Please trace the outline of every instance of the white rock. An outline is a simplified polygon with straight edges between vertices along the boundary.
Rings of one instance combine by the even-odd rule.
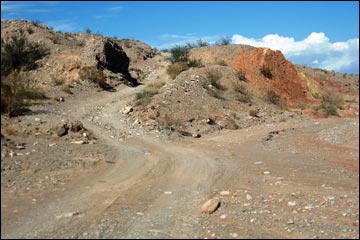
[[[220,194],[222,196],[226,196],[230,194],[230,192],[225,190],[223,191],[221,191]]]
[[[297,205],[296,201],[290,201],[286,204],[289,206],[296,206]]]
[[[218,207],[220,203],[218,198],[213,198],[209,200],[202,205],[201,210],[202,213],[208,213],[210,214],[214,212]]]
[[[268,171],[263,172],[264,175],[269,175],[271,173]]]
[[[255,162],[254,164],[256,165],[261,164],[263,163],[261,162]]]
[[[63,215],[64,218],[68,218],[78,215],[80,215],[80,211],[74,211]]]
[[[82,144],[86,143],[82,140],[78,140],[80,141],[73,141],[70,143],[78,144]]]
[[[165,191],[164,194],[169,195],[173,193],[170,191]]]
[[[249,194],[246,194],[246,198],[247,200],[251,200],[252,198],[253,197]]]
[[[222,214],[220,217],[220,219],[225,219],[227,216],[227,214]]]

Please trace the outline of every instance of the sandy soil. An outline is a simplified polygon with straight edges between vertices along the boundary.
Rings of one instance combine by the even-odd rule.
[[[168,139],[159,131],[149,132],[137,124],[130,121],[127,115],[121,113],[131,96],[142,89],[119,86],[116,92],[82,92],[68,99],[64,103],[56,102],[34,107],[36,114],[9,120],[8,125],[24,126],[40,124],[40,129],[62,119],[79,120],[98,137],[96,144],[75,145],[65,138],[51,137],[47,134],[8,137],[13,141],[26,143],[26,149],[16,151],[23,154],[12,157],[2,157],[1,196],[1,238],[359,238],[359,137],[359,118],[289,119],[284,122],[264,124],[242,129],[217,132],[198,138],[185,137]],[[201,205],[212,197],[218,197],[222,205],[212,214],[200,213]],[[45,121],[42,125],[33,119],[37,117]]]

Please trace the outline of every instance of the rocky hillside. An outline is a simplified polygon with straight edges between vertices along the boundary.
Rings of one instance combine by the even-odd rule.
[[[135,86],[143,79],[146,74],[146,68],[138,69],[138,66],[143,67],[143,62],[153,57],[157,54],[156,50],[145,44],[134,40],[120,40],[113,38],[108,38],[98,34],[72,33],[63,33],[54,31],[47,26],[23,20],[17,21],[2,21],[1,26],[1,37],[6,40],[14,36],[19,37],[22,32],[29,42],[37,43],[50,50],[50,54],[38,61],[38,68],[29,72],[29,75],[34,82],[43,88],[48,92],[52,92],[54,87],[68,84],[77,83],[81,80],[80,73],[81,69],[98,69],[103,72],[106,78],[106,82],[114,86],[122,82]]]
[[[189,59],[201,61],[200,65],[185,69],[172,80],[166,72],[170,64],[169,53],[160,52],[137,40],[108,38],[98,34],[55,32],[46,25],[21,20],[17,21],[1,21],[1,38],[6,39],[23,34],[31,42],[37,43],[49,50],[49,54],[37,61],[38,67],[25,73],[32,83],[45,91],[46,95],[53,98],[86,90],[87,83],[96,83],[105,90],[114,90],[117,85],[124,83],[130,86],[136,86],[140,83],[145,83],[145,87],[134,97],[130,97],[126,113],[128,117],[146,127],[154,129],[165,129],[178,132],[183,135],[198,135],[222,129],[236,129],[251,126],[258,123],[284,121],[290,116],[315,115],[319,117],[325,117],[329,115],[354,116],[358,113],[358,104],[359,80],[358,75],[340,74],[319,69],[314,69],[290,63],[280,51],[275,51],[265,48],[257,48],[245,45],[211,46],[192,48],[189,53]]]

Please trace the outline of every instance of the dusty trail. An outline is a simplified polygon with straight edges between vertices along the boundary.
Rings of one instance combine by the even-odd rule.
[[[158,139],[144,131],[139,135],[123,138],[129,131],[125,116],[120,112],[126,105],[129,98],[142,89],[121,86],[115,93],[100,92],[93,96],[83,96],[69,100],[64,111],[72,119],[80,120],[86,128],[91,129],[101,142],[109,147],[114,163],[101,168],[95,173],[86,174],[67,185],[67,190],[49,198],[41,204],[36,205],[29,211],[19,216],[9,223],[2,224],[2,236],[6,238],[179,238],[229,237],[234,232],[241,238],[269,238],[292,237],[308,238],[316,236],[326,237],[335,232],[337,236],[358,237],[358,230],[341,234],[343,226],[358,222],[358,215],[341,218],[342,211],[348,211],[349,205],[339,199],[345,195],[355,203],[352,209],[358,210],[358,175],[342,169],[330,161],[335,153],[330,150],[334,145],[328,135],[326,141],[320,139],[325,130],[337,126],[342,126],[343,133],[336,138],[340,147],[358,138],[352,127],[358,125],[358,119],[341,120],[333,119],[324,120],[294,121],[258,126],[236,131],[227,131],[198,139],[188,139],[184,141],[171,141]],[[213,196],[220,197],[222,204],[221,209],[212,215],[200,214],[199,209],[202,203]],[[353,145],[341,152],[338,148],[334,148],[339,156],[348,156],[349,151],[358,152],[358,145]],[[288,224],[290,218],[300,223],[301,230],[293,233]],[[70,218],[61,217],[61,214],[80,210],[80,215]],[[306,217],[308,210],[301,210],[310,203],[319,206]],[[322,203],[324,196],[335,196],[335,203]],[[298,207],[289,208],[286,202],[296,199]],[[271,131],[279,131],[270,141],[265,140]],[[227,196],[219,196],[220,190],[229,190],[231,194]],[[318,222],[308,225],[306,218],[314,218]],[[161,78],[166,78],[164,71],[157,73]],[[341,136],[346,136],[341,143]],[[309,139],[313,141],[308,146]],[[330,148],[324,148],[324,144]]]

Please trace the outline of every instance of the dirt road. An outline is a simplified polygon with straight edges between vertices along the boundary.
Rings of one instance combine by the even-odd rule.
[[[325,119],[295,120],[271,124],[265,124],[244,129],[214,133],[198,139],[188,138],[168,140],[157,137],[159,132],[149,133],[138,127],[134,130],[129,129],[128,119],[120,110],[126,106],[129,98],[141,89],[121,86],[116,93],[98,92],[91,95],[81,95],[69,100],[60,108],[68,117],[82,121],[85,127],[92,130],[98,138],[99,143],[107,147],[106,156],[110,163],[101,165],[93,171],[73,171],[69,181],[63,184],[63,188],[55,193],[49,190],[41,192],[45,199],[18,211],[18,205],[38,196],[34,193],[11,192],[2,185],[2,213],[1,238],[192,238],[359,238],[359,202],[358,147],[359,120],[334,118]],[[213,197],[218,197],[222,205],[214,214],[200,213],[201,204]],[[230,192],[222,195],[221,190]]]

